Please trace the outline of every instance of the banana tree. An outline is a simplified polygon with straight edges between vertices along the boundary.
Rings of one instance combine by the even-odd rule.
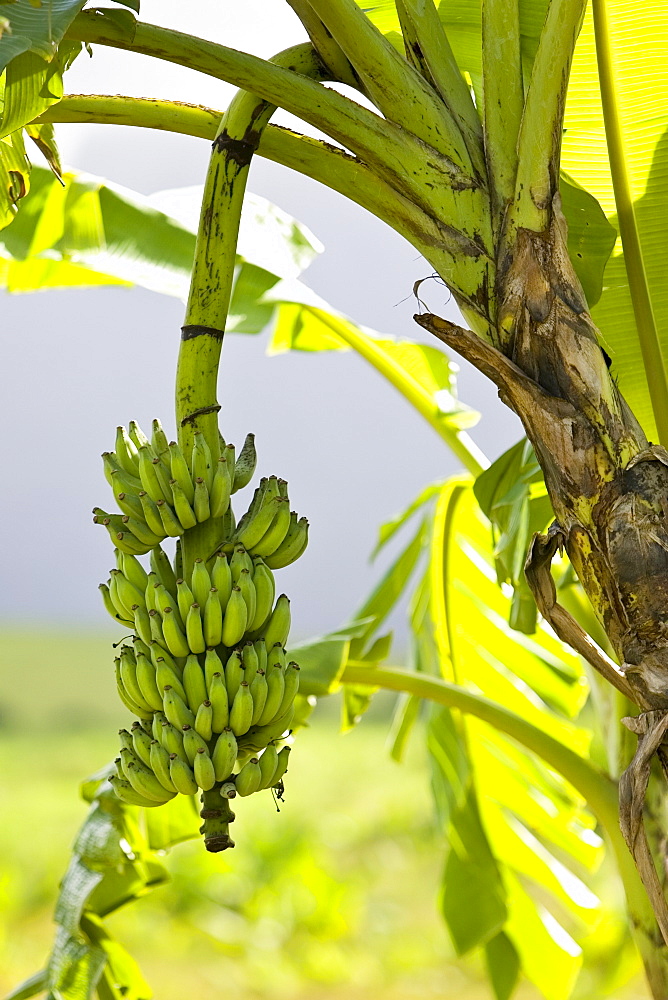
[[[343,684],[347,724],[361,715],[373,689],[383,687],[404,693],[393,736],[397,756],[423,701],[434,705],[428,728],[439,814],[449,843],[442,898],[444,916],[460,953],[483,946],[495,996],[509,997],[522,970],[549,998],[569,995],[577,970],[572,947],[555,944],[554,916],[543,904],[545,891],[570,906],[556,858],[582,869],[594,862],[571,826],[552,823],[518,787],[504,800],[518,767],[546,801],[559,802],[584,831],[586,802],[611,848],[624,884],[630,923],[653,997],[668,995],[668,915],[663,888],[665,825],[660,806],[667,715],[665,612],[668,543],[664,498],[668,475],[668,400],[661,323],[666,305],[660,274],[665,248],[665,26],[654,5],[633,10],[602,0],[458,0],[387,0],[366,6],[353,0],[287,0],[311,39],[268,60],[137,20],[138,3],[84,10],[81,0],[54,0],[44,11],[22,0],[7,7],[0,52],[6,70],[1,145],[7,279],[22,272],[38,286],[90,282],[104,238],[84,224],[105,207],[101,187],[82,202],[74,175],[64,177],[66,197],[44,173],[30,172],[23,136],[34,138],[57,173],[54,122],[109,122],[188,133],[212,141],[177,387],[178,419],[189,422],[189,386],[196,385],[198,425],[211,438],[220,347],[226,329],[250,330],[273,315],[275,350],[353,348],[401,392],[460,459],[468,475],[430,488],[380,536],[382,545],[416,516],[419,528],[368,600],[341,631],[295,651],[304,672],[303,694],[324,695]],[[468,326],[420,312],[416,322],[487,375],[524,424],[528,439],[490,468],[466,434],[467,412],[453,401],[448,361],[434,348],[393,342],[358,327],[304,290],[239,255],[238,231],[250,161],[257,153],[319,181],[364,207],[411,242],[450,289]],[[81,46],[102,45],[172,61],[239,87],[226,113],[161,100],[62,94],[62,74]],[[123,973],[113,964],[101,918],[113,905],[80,897],[60,923],[64,933],[48,971],[15,994],[26,997],[46,986],[55,996],[75,968],[101,996],[111,996]],[[87,790],[112,847],[121,835],[139,857],[182,839],[189,819],[182,811],[145,833],[93,783]],[[409,609],[414,637],[413,671],[382,667],[390,646],[379,631],[398,595],[422,566]],[[579,722],[585,665],[608,759],[599,760]],[[336,145],[270,124],[279,106],[316,128]],[[467,915],[457,903],[462,885],[475,886],[478,909]],[[93,866],[83,837],[76,864]],[[567,555],[553,579],[550,566],[558,553]],[[512,597],[489,582],[493,571]]]

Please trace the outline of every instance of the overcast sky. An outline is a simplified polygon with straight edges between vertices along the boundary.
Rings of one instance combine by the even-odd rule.
[[[99,454],[113,447],[116,425],[134,418],[148,431],[152,417],[159,416],[173,437],[172,395],[183,303],[139,289],[97,289],[3,297],[0,460],[5,473],[0,617],[6,622],[94,626],[106,624],[97,589],[113,562],[107,533],[91,523],[91,507],[112,505]],[[226,341],[221,372],[222,429],[227,439],[240,443],[248,430],[256,432],[260,475],[277,473],[289,480],[292,505],[311,521],[311,544],[301,561],[280,573],[279,586],[291,595],[296,634],[303,636],[335,628],[352,614],[383,567],[368,565],[378,524],[396,514],[428,483],[457,471],[457,464],[437,436],[382,378],[352,353],[292,354],[266,358],[266,333],[260,337],[231,336]],[[381,223],[332,192],[257,157],[248,186],[306,223],[327,248],[305,274],[306,282],[341,311],[384,333],[428,342],[428,336],[413,324],[412,284],[431,270],[408,244]],[[201,140],[118,126],[58,126],[59,143],[66,163],[145,193],[203,182],[209,149]],[[202,0],[188,5],[170,0],[142,0],[142,18],[267,56],[305,38],[298,21],[283,0]],[[117,93],[173,99],[224,108],[232,90],[227,85],[170,64],[99,46],[91,59],[82,54],[66,77],[66,92]],[[492,458],[516,441],[521,432],[515,417],[497,401],[493,386],[462,363],[460,398],[485,414],[472,436]],[[429,281],[420,293],[431,310],[458,319],[445,288]],[[289,115],[274,120],[295,125]]]

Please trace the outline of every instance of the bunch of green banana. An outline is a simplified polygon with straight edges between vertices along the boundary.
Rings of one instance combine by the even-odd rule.
[[[158,545],[152,550],[150,558],[151,571],[147,572],[135,556],[116,549],[117,568],[111,570],[109,580],[100,586],[106,609],[115,620],[132,629],[145,644],[156,642],[173,657],[187,657],[190,653],[203,654],[207,648],[222,646],[229,650],[246,638],[256,638],[261,634],[271,642],[284,644],[290,625],[289,601],[283,594],[275,601],[275,585],[273,573],[261,556],[252,557],[243,545],[237,544],[230,553],[220,550],[206,562],[196,559],[189,579],[178,578],[167,556]]]
[[[178,793],[189,794],[216,789],[226,799],[279,785],[287,767],[289,746],[278,751],[277,744],[287,736],[294,714],[294,702],[299,684],[299,666],[287,661],[282,643],[269,644],[265,638],[248,641],[241,647],[225,652],[225,661],[219,656],[224,647],[209,648],[202,654],[189,653],[186,657],[173,657],[153,639],[148,645],[136,636],[132,645],[122,645],[116,664],[117,689],[122,701],[140,720],[133,723],[131,734],[121,729],[121,747],[117,778],[113,785],[122,799],[136,805],[159,805]]]
[[[130,731],[121,730],[121,747],[112,784],[121,800],[146,807],[162,804],[177,794],[202,794],[205,842],[210,851],[233,846],[227,828],[234,817],[228,800],[267,788],[281,789],[291,748],[281,745],[290,733],[299,683],[299,665],[286,660],[285,647],[290,626],[290,602],[284,593],[277,597],[273,571],[296,560],[308,544],[308,522],[290,510],[286,482],[274,476],[260,480],[248,510],[236,524],[229,496],[249,482],[256,464],[253,437],[249,435],[238,460],[221,439],[221,454],[213,457],[202,436],[196,433],[191,464],[186,464],[177,445],[169,444],[157,420],[150,443],[135,424],[119,429],[114,455],[105,455],[105,468],[125,516],[96,512],[96,519],[106,524],[115,543],[116,566],[100,589],[109,614],[133,633],[132,642],[122,646],[116,661],[117,689],[123,703],[137,718]],[[181,544],[202,520],[217,518],[217,550],[204,558],[181,558]],[[159,543],[168,535],[178,536],[173,563]],[[149,567],[137,557],[150,551]]]
[[[154,422],[150,441],[135,422],[130,422],[128,431],[123,426],[117,429],[115,451],[103,453],[104,470],[122,514],[111,514],[94,507],[94,521],[107,527],[115,546],[128,554],[146,554],[166,537],[178,537],[185,531],[210,518],[227,518],[228,534],[234,529],[229,496],[249,483],[256,466],[254,435],[248,434],[239,456],[235,460],[235,447],[219,437],[219,449],[214,454],[201,433],[196,433],[191,456],[184,456],[177,442],[169,442],[158,419]]]

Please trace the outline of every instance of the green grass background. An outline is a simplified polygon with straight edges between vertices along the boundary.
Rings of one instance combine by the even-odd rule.
[[[109,918],[109,926],[138,959],[159,1000],[411,1000],[482,1000],[490,995],[478,960],[456,961],[436,908],[444,846],[434,825],[427,763],[418,733],[401,767],[389,758],[385,745],[392,700],[382,695],[357,730],[343,736],[338,731],[337,698],[320,704],[309,729],[299,733],[286,782],[286,799],[279,814],[268,792],[240,801],[233,830],[237,848],[222,855],[209,856],[198,841],[178,846],[168,859],[173,881]],[[78,796],[78,782],[117,754],[117,730],[129,721],[115,694],[111,642],[119,637],[104,632],[75,635],[50,631],[9,629],[0,642],[0,995],[45,964],[53,932],[51,916],[58,881],[66,867],[69,847],[87,808]],[[633,956],[624,952],[606,994],[619,1000],[640,1000],[648,995],[640,981],[615,989],[633,971]],[[614,940],[620,926],[610,917],[599,927],[590,947]],[[538,994],[528,984],[518,991],[516,1000],[536,1000]],[[585,979],[578,992],[583,999],[593,997]]]

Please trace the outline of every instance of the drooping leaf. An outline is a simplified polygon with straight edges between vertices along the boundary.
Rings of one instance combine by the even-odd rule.
[[[568,996],[579,967],[578,948],[567,929],[588,924],[596,917],[598,901],[582,877],[600,861],[600,843],[593,832],[594,821],[568,784],[539,760],[484,723],[452,713],[433,715],[427,740],[431,758],[436,807],[447,848],[441,905],[454,945],[460,953],[482,944],[486,949],[494,991],[499,997],[510,996],[520,970],[543,991],[547,973],[534,962],[518,939],[526,921],[527,933],[546,954],[550,949],[543,935],[550,934],[562,997]],[[413,599],[411,611],[416,668],[440,672],[448,679],[470,687],[527,718],[565,744],[586,755],[590,734],[572,723],[587,694],[582,669],[574,655],[542,627],[532,637],[512,631],[507,623],[510,601],[496,582],[492,528],[476,504],[469,478],[458,477],[443,485],[433,519],[430,566]],[[476,905],[461,913],[461,887],[466,887]],[[554,913],[568,912],[567,923],[558,922],[545,908],[547,900],[554,900]],[[484,481],[490,503],[502,475]],[[551,985],[546,995],[558,995]]]
[[[493,987],[496,1000],[509,1000],[516,986],[520,970],[519,956],[513,944],[504,932],[500,932],[488,941],[485,946],[485,954],[488,976]]]
[[[289,656],[300,665],[300,691],[303,695],[320,697],[331,693],[339,687],[339,679],[347,663],[350,641],[346,638],[325,637],[319,640],[313,640],[307,643],[290,647]]]
[[[28,291],[51,287],[71,287],[104,284],[139,284],[152,290],[183,297],[187,295],[195,243],[196,215],[193,222],[194,199],[199,189],[185,189],[181,200],[174,192],[159,193],[148,198],[89,175],[66,172],[62,184],[45,168],[33,168],[31,193],[22,201],[20,214],[10,213],[4,224],[13,223],[0,234],[0,245],[5,252],[0,260],[0,282],[11,291]],[[262,302],[263,295],[282,278],[295,276],[321,248],[305,227],[261,198],[250,197],[242,220],[239,263],[233,295],[229,328],[241,332],[260,332],[269,321],[276,306]],[[5,187],[27,185],[28,174],[21,146],[15,148],[18,132],[0,142],[0,158],[5,148],[15,159],[7,165],[14,170]],[[159,206],[171,206],[173,215],[160,210]]]
[[[514,592],[509,621],[512,627],[528,634],[535,633],[537,609],[525,577],[524,568],[528,547],[535,532],[544,530],[552,516],[552,510],[545,486],[543,476],[530,443],[525,438],[502,455],[478,477],[474,486],[474,492],[482,510],[492,523],[494,534],[494,551],[498,583],[511,583]]]
[[[22,53],[31,52],[39,55],[43,59],[50,60],[55,54],[57,47],[71,23],[83,7],[86,0],[50,0],[37,6],[29,0],[17,0],[17,2],[7,5],[3,15],[9,21],[10,31],[3,32],[0,38],[0,70],[4,69],[11,60]]]
[[[562,172],[560,179],[560,193],[563,211],[568,223],[568,252],[578,278],[582,284],[588,304],[592,307],[597,304],[602,294],[605,269],[616,242],[617,232],[607,219],[599,203],[590,192],[584,189],[566,174]]]

